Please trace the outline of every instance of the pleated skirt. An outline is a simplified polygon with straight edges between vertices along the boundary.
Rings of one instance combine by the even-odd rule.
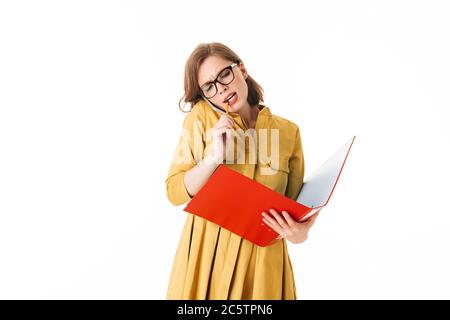
[[[178,300],[182,299],[199,300],[295,300],[297,296],[292,266],[288,253],[286,241],[282,239],[267,247],[260,247],[241,237],[207,220],[192,214],[188,214],[176,252],[170,277],[166,298],[170,300]]]

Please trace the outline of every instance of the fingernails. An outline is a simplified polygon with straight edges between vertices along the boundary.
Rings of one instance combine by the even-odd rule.
[[[277,211],[274,209],[270,209],[270,212],[274,214],[277,214]]]

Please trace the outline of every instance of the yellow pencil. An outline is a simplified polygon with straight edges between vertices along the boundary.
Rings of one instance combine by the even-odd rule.
[[[228,114],[229,103],[227,101],[226,106],[226,114]]]

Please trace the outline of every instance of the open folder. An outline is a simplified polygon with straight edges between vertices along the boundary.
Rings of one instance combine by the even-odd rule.
[[[183,210],[206,219],[260,246],[267,246],[275,242],[279,234],[263,223],[261,214],[263,211],[270,215],[269,209],[276,209],[280,214],[282,210],[286,211],[297,221],[304,221],[322,208],[327,204],[336,185],[350,150],[355,138],[355,137],[345,144],[305,180],[296,201],[285,196],[221,164],[205,184],[191,200]],[[232,197],[226,195],[232,190]]]

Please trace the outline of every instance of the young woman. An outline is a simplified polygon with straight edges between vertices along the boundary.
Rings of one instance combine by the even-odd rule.
[[[196,46],[185,65],[184,85],[185,93],[180,102],[193,106],[183,122],[183,134],[180,139],[166,181],[168,199],[175,205],[186,203],[197,193],[221,163],[292,199],[296,199],[303,184],[304,160],[299,128],[295,123],[273,114],[263,103],[263,90],[249,74],[239,56],[222,43],[207,43]],[[286,242],[301,243],[305,241],[317,214],[304,223],[295,222],[287,212],[271,211],[261,213],[261,221],[279,233],[278,241],[266,247],[261,247],[203,218],[188,214],[176,253],[166,299],[297,299],[295,281]],[[245,161],[229,161],[234,155],[234,137],[241,141],[241,155],[245,154]],[[268,148],[251,142],[266,139],[268,135],[273,140],[269,143],[270,157],[260,150]],[[233,190],[223,190],[224,198],[233,196]],[[246,134],[240,136],[233,134],[238,130]],[[256,146],[257,152],[250,150]],[[270,135],[275,130],[277,134]]]

